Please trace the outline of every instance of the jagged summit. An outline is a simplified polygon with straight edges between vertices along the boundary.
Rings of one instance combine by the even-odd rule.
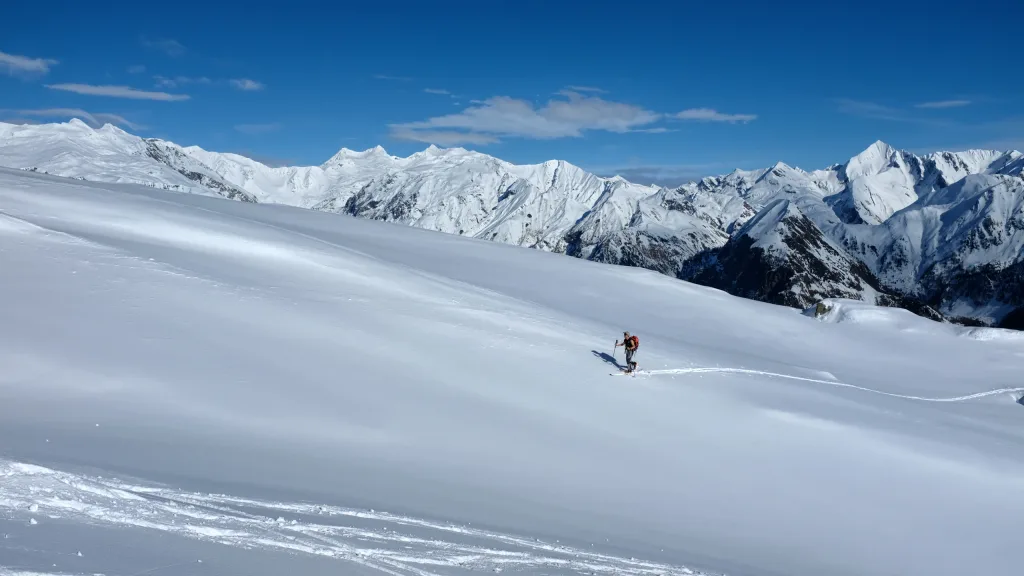
[[[845,172],[848,178],[855,178],[863,175],[876,174],[888,168],[897,158],[898,154],[896,150],[884,142],[878,140],[860,153],[852,157],[846,164]]]
[[[773,166],[768,169],[768,171],[778,171],[782,172],[789,171],[796,171],[801,172],[803,171],[789,165],[781,161],[777,161]]]
[[[706,177],[673,189],[635,184],[620,176],[602,178],[561,159],[519,166],[473,150],[432,146],[401,159],[379,146],[360,151],[343,148],[321,166],[269,167],[249,158],[134,136],[116,127],[91,128],[78,118],[63,124],[37,125],[0,124],[0,165],[96,181],[137,183],[181,192],[222,196],[250,202],[276,203],[379,220],[551,251],[603,262],[643,267],[762,299],[800,306],[832,296],[873,298],[881,293],[933,303],[947,313],[993,324],[1012,309],[1024,306],[1024,178],[1024,159],[1019,152],[975,150],[918,156],[878,141],[845,162],[808,172],[780,161],[767,168]],[[762,259],[751,250],[783,256]]]
[[[881,140],[876,140],[856,157],[877,156],[887,157],[896,151],[894,148],[887,143]]]

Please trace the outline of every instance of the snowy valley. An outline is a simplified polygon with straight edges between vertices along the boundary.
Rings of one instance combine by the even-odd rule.
[[[983,325],[1019,327],[1024,310],[1024,158],[1019,152],[971,151],[918,156],[877,142],[845,163],[809,172],[779,163],[765,170],[741,171],[689,183],[674,189],[634,184],[619,177],[601,178],[560,160],[520,167],[474,151],[431,147],[406,158],[391,156],[381,146],[361,152],[344,149],[320,166],[272,168],[245,157],[137,137],[109,125],[96,130],[77,120],[68,123],[33,126],[0,125],[0,166],[102,182],[131,183],[257,203],[271,203],[345,214],[550,251],[599,262],[645,268],[761,301],[803,308],[828,297],[852,298],[879,305],[904,307],[926,317]]]

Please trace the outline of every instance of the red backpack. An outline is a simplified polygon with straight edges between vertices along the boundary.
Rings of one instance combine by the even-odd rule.
[[[632,341],[632,349],[638,349],[639,344],[639,340],[637,336],[635,335],[631,335],[629,339],[626,341]]]

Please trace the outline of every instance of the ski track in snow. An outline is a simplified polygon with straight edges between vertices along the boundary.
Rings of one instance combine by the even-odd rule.
[[[15,568],[11,568],[0,566],[0,576],[83,576],[85,575],[73,574],[66,572],[37,572],[29,570],[19,570]],[[89,576],[104,576],[101,574],[92,574]]]
[[[395,576],[430,576],[438,573],[431,570],[491,571],[542,569],[567,574],[639,576],[656,575],[705,575],[685,567],[614,556],[534,539],[371,510],[305,503],[277,502],[132,484],[113,479],[68,473],[29,464],[0,460],[0,517],[30,524],[33,519],[73,520],[101,526],[151,529],[209,542],[249,549],[261,549],[331,558],[352,562]],[[25,573],[0,566],[0,576],[21,576]]]
[[[677,369],[645,370],[641,368],[635,375],[667,375],[717,373],[730,373],[756,375],[825,384],[836,387],[849,388],[880,395],[910,400],[929,402],[962,402],[1002,394],[1010,394],[1024,392],[1024,387],[995,389],[962,396],[941,398],[935,398],[898,394],[840,382],[756,370],[733,368],[681,368]],[[629,375],[624,373],[613,373],[613,375]]]

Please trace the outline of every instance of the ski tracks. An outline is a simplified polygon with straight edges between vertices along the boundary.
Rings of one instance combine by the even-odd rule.
[[[818,379],[792,375],[755,370],[736,368],[697,367],[693,368],[664,369],[660,370],[640,370],[635,374],[639,376],[652,375],[679,375],[713,373],[727,373],[753,375],[794,380],[827,385],[842,388],[848,388],[879,395],[909,400],[927,402],[950,403],[963,402],[1001,394],[1015,394],[1024,392],[1024,387],[1007,388],[995,389],[962,396],[950,397],[925,397],[899,394],[855,385],[833,380]]]
[[[622,557],[525,537],[376,511],[318,504],[268,501],[226,495],[190,492],[164,487],[132,484],[112,479],[74,474],[0,459],[0,517],[22,522],[29,530],[34,520],[63,519],[101,526],[156,530],[184,537],[246,549],[259,549],[329,558],[355,563],[392,576],[428,576],[476,571],[501,572],[505,570],[619,576],[696,576],[705,574],[685,567]]]

